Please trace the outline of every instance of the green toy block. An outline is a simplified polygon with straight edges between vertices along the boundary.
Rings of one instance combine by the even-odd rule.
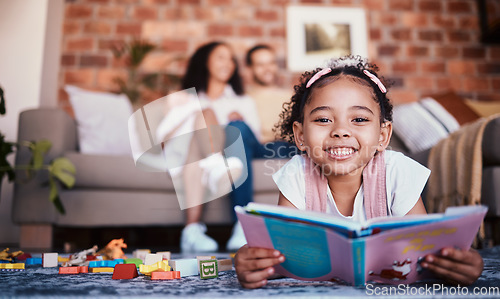
[[[138,258],[129,258],[124,260],[124,264],[135,264],[137,268],[138,267],[142,264],[143,264],[143,263],[142,259]]]
[[[199,266],[200,278],[203,279],[217,278],[218,276],[218,264],[216,259],[213,259],[209,260],[203,260],[199,261]]]

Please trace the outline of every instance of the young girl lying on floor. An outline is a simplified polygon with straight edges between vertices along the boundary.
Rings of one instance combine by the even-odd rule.
[[[328,68],[303,73],[299,84],[295,88],[295,93],[282,115],[280,126],[281,135],[297,145],[304,155],[296,155],[282,168],[272,176],[280,190],[279,205],[330,213],[334,217],[341,217],[359,220],[382,216],[397,216],[426,213],[420,194],[430,174],[428,169],[400,153],[386,150],[392,134],[392,106],[387,97],[387,90],[376,74],[377,67],[358,57],[350,56],[329,62]],[[474,250],[465,251],[453,248],[443,248],[438,255],[427,255],[422,265],[451,284],[472,284],[480,275],[483,268],[482,257]],[[250,248],[246,245],[239,249],[235,258],[235,266],[238,279],[243,287],[256,288],[264,286],[274,273],[273,266],[286,260],[280,252],[270,249]]]

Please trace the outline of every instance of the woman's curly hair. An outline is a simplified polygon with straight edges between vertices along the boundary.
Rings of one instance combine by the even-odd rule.
[[[311,95],[316,88],[325,86],[341,78],[345,78],[370,88],[374,99],[379,105],[381,112],[381,122],[388,121],[392,121],[392,105],[384,92],[381,91],[377,84],[370,79],[363,71],[366,70],[380,79],[383,84],[387,87],[390,83],[377,75],[378,67],[374,64],[369,63],[364,59],[359,56],[354,56],[351,55],[331,60],[326,65],[333,70],[329,74],[324,75],[308,88],[306,88],[307,82],[317,73],[323,69],[319,68],[312,71],[307,71],[302,74],[298,84],[294,86],[294,94],[289,102],[283,103],[283,110],[280,116],[280,121],[275,125],[274,132],[282,138],[292,143],[294,142],[293,125],[295,121],[302,123],[303,119],[303,108],[311,99]]]

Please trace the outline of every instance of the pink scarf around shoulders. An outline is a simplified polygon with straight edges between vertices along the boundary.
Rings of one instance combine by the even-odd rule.
[[[377,153],[370,161],[363,171],[364,206],[367,219],[378,217],[387,216],[386,174],[385,159],[385,151]],[[309,157],[305,156],[305,186],[306,210],[326,212],[327,196],[328,181],[321,173],[320,167],[313,162]]]

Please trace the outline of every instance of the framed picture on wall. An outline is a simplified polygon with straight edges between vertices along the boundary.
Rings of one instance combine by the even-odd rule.
[[[330,7],[320,6],[287,6],[287,66],[290,71],[299,72],[312,69],[323,66],[327,60],[349,54],[367,56],[367,34],[366,15],[364,9],[360,8]]]

